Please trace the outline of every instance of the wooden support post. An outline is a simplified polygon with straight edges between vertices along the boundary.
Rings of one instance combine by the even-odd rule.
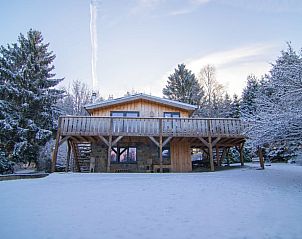
[[[59,147],[59,143],[61,135],[60,136],[61,130],[61,118],[59,118],[58,127],[56,139],[55,147],[53,151],[52,157],[51,172],[55,172],[56,164],[57,160],[57,156]]]
[[[109,129],[109,138],[107,142],[108,142],[108,148],[107,163],[107,173],[110,173],[111,156],[112,140],[113,123],[113,118],[110,118]]]
[[[213,155],[212,140],[211,131],[210,120],[207,121],[208,125],[208,143],[209,155],[210,165],[210,169],[213,173],[214,169],[215,171],[214,166]]]
[[[112,141],[112,135],[110,135],[109,138],[108,144],[109,142],[108,149],[107,164],[107,171],[109,174],[110,170],[111,160],[111,155]]]
[[[160,130],[159,128],[160,132],[159,130],[160,134],[159,141],[159,149],[160,165],[160,173],[163,173],[163,163],[162,150],[163,146],[162,135],[163,128],[162,127],[162,119],[160,119],[159,124]]]
[[[159,149],[160,163],[160,173],[163,173],[163,161],[162,150],[163,152],[162,147],[163,149],[162,137],[160,137],[160,141],[159,145],[160,145]]]
[[[240,144],[239,148],[240,158],[241,166],[244,166],[244,156],[243,152],[244,146],[244,142]]]
[[[261,147],[258,147],[259,160],[261,169],[264,169],[264,161],[263,152]]]
[[[109,133],[108,148],[107,163],[107,173],[111,172],[110,171],[111,157],[112,139],[113,123],[113,118],[110,118]]]
[[[227,161],[227,165],[230,166],[230,162],[229,157],[230,148],[227,148],[226,155]]]
[[[77,147],[75,143],[70,144],[72,145],[72,149],[74,157],[74,159],[77,171],[80,172],[81,172],[80,163],[79,165],[78,155],[76,147]]]
[[[220,146],[216,145],[216,155],[217,165],[220,166],[220,160],[219,147]]]
[[[213,154],[212,141],[211,136],[209,136],[209,155],[210,165],[210,169],[213,173],[214,169],[215,171],[214,166]]]
[[[65,171],[68,172],[70,164],[71,150],[70,142],[68,140],[67,142],[67,148],[68,146],[67,151],[67,158],[66,167]]]

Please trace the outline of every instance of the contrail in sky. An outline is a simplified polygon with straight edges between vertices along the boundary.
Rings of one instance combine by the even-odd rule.
[[[92,71],[92,84],[93,90],[96,90],[97,82],[97,73],[96,69],[97,63],[97,47],[98,49],[97,38],[97,1],[95,0],[91,0],[90,7],[90,27],[91,41],[92,57],[91,61]]]

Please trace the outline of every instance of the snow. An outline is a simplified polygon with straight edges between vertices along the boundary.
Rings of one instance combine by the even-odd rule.
[[[0,182],[0,224],[1,238],[38,238],[42,239],[63,238],[104,238],[108,239],[115,238],[171,238],[175,239],[194,238],[301,238],[302,230],[301,224],[302,216],[301,204],[302,200],[302,167],[288,164],[274,164],[264,170],[256,170],[256,167],[250,166],[211,173],[163,174],[92,174],[56,173],[44,178],[39,179],[8,181]]]

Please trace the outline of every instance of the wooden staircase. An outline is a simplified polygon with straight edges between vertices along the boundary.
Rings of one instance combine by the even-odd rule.
[[[75,171],[80,172],[90,172],[90,161],[91,147],[91,143],[87,142],[80,142],[82,143],[76,142],[72,142],[71,144],[72,146],[74,158],[75,167]]]

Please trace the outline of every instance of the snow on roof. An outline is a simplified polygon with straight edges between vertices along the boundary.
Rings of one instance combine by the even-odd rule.
[[[154,102],[179,108],[191,111],[193,111],[198,108],[197,106],[177,101],[158,97],[157,96],[153,96],[141,93],[137,94],[122,97],[114,99],[111,99],[95,103],[89,104],[84,107],[86,110],[90,110],[102,107],[105,107],[113,105],[141,99]]]

